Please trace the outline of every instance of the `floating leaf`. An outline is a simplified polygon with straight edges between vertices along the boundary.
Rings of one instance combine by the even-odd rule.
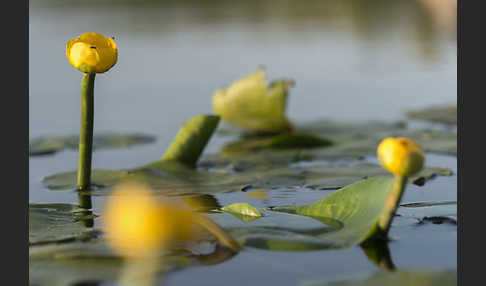
[[[343,225],[343,228],[318,237],[327,242],[335,248],[346,248],[360,243],[371,237],[374,233],[377,222],[382,213],[392,185],[393,178],[376,177],[357,182],[335,192],[312,204],[304,206],[281,206],[273,208],[270,210],[290,213],[307,216],[328,218],[340,221]]]
[[[386,286],[390,285],[397,286],[450,286],[457,285],[457,272],[453,270],[439,271],[433,271],[422,270],[418,271],[394,271],[390,272],[386,271],[381,271],[371,275],[367,275],[360,278],[349,278],[342,280],[335,281],[311,282],[306,282],[299,284],[303,286]]]
[[[117,282],[123,272],[128,270],[124,268],[125,263],[122,258],[115,253],[108,247],[103,238],[99,238],[90,241],[89,243],[75,242],[71,243],[39,245],[29,247],[29,282],[34,285],[72,285],[86,281],[113,282]],[[157,272],[160,274],[182,268],[201,265],[216,264],[223,263],[234,256],[236,253],[223,247],[216,246],[214,250],[207,254],[196,254],[186,249],[177,249],[167,253],[161,253],[163,263],[157,263]]]
[[[360,180],[364,177],[370,177],[380,175],[389,175],[381,166],[370,163],[359,163],[343,166],[332,164],[317,165],[306,168],[295,168],[284,166],[266,166],[254,167],[243,172],[224,174],[213,172],[198,171],[187,167],[178,165],[173,162],[166,162],[166,170],[145,168],[128,170],[92,170],[92,182],[96,187],[91,193],[95,195],[109,194],[110,187],[122,180],[130,179],[144,182],[157,191],[167,195],[208,194],[236,191],[249,184],[256,188],[269,188],[312,185],[315,189],[337,189]],[[46,177],[42,181],[44,185],[53,190],[72,190],[76,188],[77,172],[71,172],[61,173]],[[426,167],[419,173],[411,177],[409,182],[414,182],[418,180],[427,180],[437,176],[451,176],[451,170],[444,168]]]
[[[79,140],[79,135],[67,135],[65,136],[44,136],[32,139],[29,143],[29,155],[31,156],[51,154],[67,148],[76,150],[78,148]],[[107,133],[105,134],[95,134],[93,138],[93,149],[106,149],[123,148],[141,144],[147,144],[155,141],[155,137],[150,135],[140,134]]]
[[[291,125],[285,115],[288,89],[293,85],[293,81],[289,80],[278,80],[268,85],[265,79],[265,75],[264,71],[260,70],[236,81],[226,89],[220,89],[216,90],[213,96],[213,109],[215,113],[221,116],[222,120],[234,125],[242,127],[253,132],[275,132],[288,131]]]
[[[221,152],[230,154],[233,153],[242,153],[253,152],[266,149],[290,149],[323,147],[332,145],[331,141],[317,137],[313,135],[292,133],[287,133],[269,137],[253,137],[245,138],[236,142],[225,145],[221,151]]]
[[[43,244],[55,242],[61,242],[79,240],[86,240],[95,237],[98,233],[98,231],[90,227],[86,227],[83,221],[94,218],[89,211],[81,209],[77,206],[68,204],[29,204],[29,245]]]
[[[435,122],[449,124],[457,124],[457,105],[455,104],[453,105],[448,105],[444,106],[432,107],[414,111],[410,111],[405,114],[410,118],[420,120]]]
[[[376,148],[383,138],[402,136],[410,138],[418,143],[424,151],[455,155],[457,151],[457,134],[451,131],[428,129],[407,129],[403,123],[366,122],[362,123],[344,123],[326,120],[312,123],[298,125],[294,134],[310,134],[326,141],[332,142],[332,144],[324,144],[317,148],[306,148],[302,147],[290,148],[272,148],[268,147],[272,141],[281,138],[285,138],[285,134],[272,137],[246,137],[225,144],[218,154],[203,157],[203,164],[210,166],[232,165],[234,170],[240,170],[252,165],[263,164],[290,164],[304,161],[347,161],[361,159],[367,156],[376,156]]]
[[[77,174],[76,170],[71,172],[59,173],[46,177],[42,181],[42,183],[52,190],[72,190],[77,188]],[[92,184],[98,187],[106,187],[114,185],[122,179],[127,177],[130,171],[126,170],[92,170],[91,180]]]
[[[363,122],[338,122],[330,120],[319,120],[305,124],[297,125],[295,129],[299,132],[304,132],[324,137],[335,143],[331,147],[320,149],[310,152],[311,154],[320,155],[375,155],[377,146],[382,139],[388,137],[407,137],[415,141],[427,152],[434,152],[455,155],[457,151],[457,132],[432,129],[407,129],[405,124],[401,122],[386,123],[377,121]]]
[[[251,221],[242,220],[238,217],[230,213],[212,214],[211,218],[224,228],[241,246],[252,247],[270,250],[285,251],[298,251],[307,250],[326,249],[331,247],[328,242],[315,237],[316,236],[331,232],[342,227],[340,222],[332,219],[322,218],[311,218],[303,216],[299,216],[275,212],[262,217],[257,220]]]
[[[243,216],[242,220],[247,221],[249,220],[245,220],[246,217],[250,217],[257,218],[262,216],[262,213],[257,209],[247,203],[234,203],[221,208],[221,210],[235,215],[240,215],[237,217]]]

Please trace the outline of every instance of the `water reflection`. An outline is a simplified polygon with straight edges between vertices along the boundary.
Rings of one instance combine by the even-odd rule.
[[[359,245],[363,251],[368,259],[374,264],[378,267],[383,270],[389,271],[396,270],[396,268],[391,258],[391,254],[388,246],[388,242],[384,240],[378,239],[368,240]]]

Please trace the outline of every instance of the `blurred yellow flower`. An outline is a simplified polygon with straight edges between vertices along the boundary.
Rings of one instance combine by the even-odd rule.
[[[83,73],[103,73],[107,71],[116,64],[118,56],[117,47],[112,38],[106,38],[102,35],[98,33],[85,33],[70,41],[66,45],[66,55],[72,65]]]
[[[269,85],[265,79],[265,72],[260,70],[236,81],[226,89],[219,89],[215,91],[212,102],[214,112],[218,115],[225,121],[231,124],[239,126],[251,131],[262,132],[278,132],[290,130],[290,123],[287,119],[285,114],[288,90],[294,83],[290,80],[280,80],[273,82]]]
[[[160,200],[153,195],[151,189],[144,185],[136,183],[126,183],[117,187],[105,206],[103,217],[104,228],[107,236],[107,240],[111,247],[126,257],[145,257],[158,254],[158,251],[167,247],[172,243],[176,241],[190,239],[193,233],[194,219],[194,213],[179,203],[168,199]]]
[[[377,154],[382,166],[390,172],[396,175],[408,176],[418,172],[421,170],[424,164],[424,154],[420,146],[409,138],[401,137],[396,138],[390,137],[385,139],[378,145]]]

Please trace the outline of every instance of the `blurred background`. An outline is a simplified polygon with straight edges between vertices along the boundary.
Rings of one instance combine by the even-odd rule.
[[[39,0],[30,2],[29,88],[30,92],[29,137],[50,134],[77,133],[79,128],[79,87],[82,74],[71,66],[65,56],[65,42],[85,32],[97,32],[114,37],[119,49],[119,60],[116,66],[105,74],[98,75],[95,86],[95,131],[139,131],[155,134],[167,145],[182,123],[194,115],[212,112],[211,97],[215,89],[229,85],[233,81],[264,66],[269,80],[283,77],[295,79],[296,85],[290,92],[288,115],[293,121],[305,121],[324,117],[338,120],[399,119],[407,109],[456,103],[456,16],[457,4],[455,0],[304,0],[265,0],[227,1],[223,0],[185,1],[86,0],[80,1]]]

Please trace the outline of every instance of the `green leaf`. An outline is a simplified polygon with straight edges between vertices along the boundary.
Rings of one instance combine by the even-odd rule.
[[[42,183],[50,189],[53,190],[72,190],[77,188],[77,171],[72,171],[70,172],[59,173],[43,178]],[[127,177],[130,171],[128,170],[92,170],[91,181],[93,185],[99,188],[112,186],[121,180]]]
[[[331,232],[342,227],[342,224],[338,221],[325,218],[313,218],[276,212],[273,212],[254,221],[249,222],[242,220],[230,213],[211,214],[211,219],[220,225],[242,246],[279,251],[297,251],[323,249],[327,249],[333,247],[329,243],[320,239],[315,236]]]
[[[77,242],[58,244],[49,244],[29,246],[29,282],[34,285],[72,285],[86,281],[113,282],[117,282],[126,271],[133,271],[126,268],[126,261],[109,247],[104,239],[101,237],[85,242]],[[184,248],[171,250],[170,252],[160,253],[161,261],[156,264],[155,274],[160,278],[164,277],[166,272],[188,267],[203,265],[213,265],[225,262],[233,257],[235,253],[227,248],[217,245],[213,251],[207,254],[198,254]]]
[[[307,134],[288,133],[278,135],[269,137],[251,137],[242,139],[238,141],[229,143],[224,146],[221,152],[228,154],[243,154],[268,149],[299,149],[323,147],[334,144],[331,141]]]
[[[419,110],[409,111],[405,114],[410,118],[420,120],[440,123],[451,124],[457,124],[457,104],[441,106],[431,107]]]
[[[247,203],[234,203],[221,208],[222,211],[227,212],[233,215],[241,220],[245,222],[249,222],[254,221],[258,218],[263,216],[261,212],[257,209]]]
[[[457,272],[453,270],[437,271],[420,270],[416,271],[392,271],[394,272],[381,271],[371,275],[362,276],[361,278],[347,278],[342,280],[317,282],[306,282],[299,284],[303,286],[386,286],[390,285],[397,286],[407,286],[411,285],[416,286],[453,286],[457,285]]]
[[[255,132],[277,132],[288,131],[291,125],[285,115],[286,109],[288,89],[293,85],[293,81],[289,80],[279,80],[268,85],[265,79],[265,75],[264,71],[260,70],[236,81],[226,89],[220,89],[216,90],[213,96],[213,109],[215,113],[221,116],[222,120],[250,131]]]
[[[64,136],[44,136],[32,139],[29,143],[29,155],[31,156],[51,154],[59,151],[63,149],[72,149],[77,150],[79,142],[79,135],[66,135]],[[147,144],[155,141],[155,137],[150,135],[140,134],[109,133],[108,133],[103,134],[95,134],[93,140],[93,149],[106,149],[123,148],[141,144]]]
[[[176,161],[193,167],[202,153],[206,145],[209,141],[214,131],[217,127],[220,119],[219,116],[211,115],[201,115],[192,118],[183,125],[162,158],[161,162],[168,161]],[[154,168],[159,164],[155,162],[147,166]]]
[[[77,206],[68,204],[29,204],[29,245],[32,245],[79,240],[86,240],[97,236],[98,231],[90,227],[86,227],[84,221],[88,220],[92,220],[94,216],[88,211],[82,209]]]
[[[318,189],[337,189],[360,180],[365,176],[390,175],[381,166],[369,163],[359,163],[343,166],[332,164],[325,164],[317,165],[306,168],[296,168],[285,166],[268,166],[264,165],[247,169],[242,172],[222,173],[195,170],[178,164],[174,162],[165,162],[165,169],[154,169],[146,168],[127,170],[92,170],[92,182],[96,187],[91,193],[95,195],[109,194],[110,187],[123,180],[131,179],[145,182],[157,191],[166,195],[203,194],[211,194],[232,191],[238,191],[243,186],[250,184],[256,188],[269,188],[293,186],[306,186]],[[77,173],[74,171],[52,175],[44,178],[42,183],[51,190],[72,190],[76,188]],[[438,175],[443,176],[449,176],[452,172],[447,168],[426,167],[419,173],[410,178],[409,182],[425,181]]]
[[[314,217],[321,217],[328,218],[340,221],[344,225],[341,229],[324,235],[320,238],[333,244],[335,248],[346,248],[360,243],[371,237],[375,232],[378,219],[381,215],[392,186],[393,178],[376,177],[360,181],[343,188],[335,192],[312,204],[304,206],[281,206],[272,208],[271,210],[296,214]]]
[[[305,132],[319,136],[323,136],[335,143],[331,147],[309,151],[307,155],[319,156],[328,155],[362,155],[375,155],[377,146],[383,138],[400,136],[409,138],[415,141],[427,152],[434,152],[455,155],[457,151],[457,133],[449,130],[427,129],[410,129],[402,122],[393,122],[389,123],[377,121],[363,122],[340,122],[329,120],[319,120],[308,123],[297,125],[295,129],[299,132]]]

